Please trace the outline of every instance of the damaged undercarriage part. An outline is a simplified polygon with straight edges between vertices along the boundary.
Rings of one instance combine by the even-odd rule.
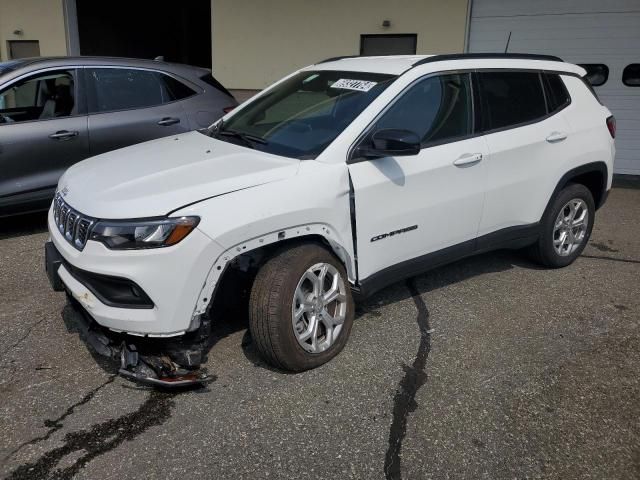
[[[205,315],[201,320],[199,328],[182,336],[173,338],[157,338],[135,337],[113,332],[98,325],[75,300],[71,298],[70,303],[78,314],[74,316],[75,324],[82,339],[98,354],[120,362],[119,373],[124,377],[137,383],[163,388],[179,388],[203,385],[211,381],[211,377],[207,374],[206,369],[200,366],[206,361],[210,331],[210,320]]]
[[[128,345],[123,342],[120,352],[120,360],[121,364],[119,372],[122,376],[135,382],[147,385],[166,388],[176,388],[204,384],[209,380],[206,370],[201,368],[189,369],[182,367],[176,363],[167,355],[140,355],[133,344]]]

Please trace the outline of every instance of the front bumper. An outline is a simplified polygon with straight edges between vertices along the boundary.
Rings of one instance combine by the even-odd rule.
[[[99,242],[89,241],[81,252],[68,243],[56,227],[51,208],[48,217],[49,232],[51,237],[52,247],[47,247],[50,257],[53,247],[62,258],[57,262],[48,262],[48,275],[53,278],[52,285],[56,290],[63,286],[82,306],[97,323],[114,331],[143,336],[168,337],[182,335],[193,326],[194,310],[208,273],[215,260],[224,249],[199,230],[195,230],[181,242],[171,247],[145,250],[123,251],[110,250]],[[123,308],[109,303],[87,284],[79,280],[79,276],[72,273],[74,269],[103,277],[123,279],[137,285],[151,301],[153,306]],[[55,283],[58,276],[60,283]]]
[[[119,373],[127,379],[142,384],[165,389],[200,387],[214,380],[202,366],[206,359],[207,354],[210,322],[206,319],[198,330],[181,337],[166,339],[156,339],[132,338],[126,335],[112,332],[98,325],[74,299],[69,304],[73,311],[74,328],[82,339],[98,354],[120,363]]]
[[[155,305],[143,289],[134,282],[125,278],[101,275],[81,270],[67,263],[57,250],[52,242],[48,241],[45,245],[45,268],[52,287],[54,291],[65,291],[66,288],[59,275],[60,266],[64,266],[65,271],[94,294],[102,303],[108,306],[122,308],[142,308],[151,309]]]

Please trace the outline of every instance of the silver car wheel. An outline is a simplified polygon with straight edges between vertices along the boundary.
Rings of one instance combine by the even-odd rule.
[[[575,198],[566,203],[557,216],[554,224],[553,239],[554,248],[557,254],[561,256],[567,256],[572,254],[584,241],[588,229],[589,213],[587,205],[585,201],[579,198]]]
[[[292,320],[295,337],[302,348],[309,353],[320,353],[325,351],[333,345],[340,334],[347,312],[347,299],[345,282],[340,273],[333,265],[326,263],[318,263],[306,270],[296,287],[292,304]]]

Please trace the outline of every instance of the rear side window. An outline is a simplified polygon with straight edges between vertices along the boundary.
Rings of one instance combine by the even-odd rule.
[[[640,63],[636,63],[634,64],[630,64],[625,67],[623,71],[622,82],[623,80],[624,85],[631,87],[640,87]]]
[[[171,100],[181,100],[192,96],[197,93],[197,92],[180,81],[168,75],[158,73],[168,92],[169,96]]]
[[[86,70],[88,85],[89,108],[92,113],[135,109],[156,106],[190,96],[195,93],[192,89],[171,77],[155,71],[118,68],[95,68]]]
[[[557,111],[568,105],[571,101],[569,94],[560,75],[551,73],[544,73],[543,75],[545,82],[547,97],[548,110],[550,114]]]
[[[493,130],[511,127],[534,121],[545,116],[547,112],[541,78],[539,72],[505,71],[498,71],[494,72],[479,72],[478,76],[482,98],[485,118],[484,130]]]
[[[470,78],[470,74],[447,74],[425,78],[414,85],[387,110],[376,124],[376,129],[385,129],[389,128],[410,130],[420,136],[423,145],[428,144],[442,143],[467,136],[472,133],[473,125],[472,115],[473,111]]]
[[[224,94],[228,96],[233,98],[233,95],[219,82],[209,73],[199,78],[203,81],[209,85],[212,86]]]
[[[607,65],[603,64],[579,64],[579,66],[583,67],[587,72],[585,76],[586,80],[593,86],[601,86],[605,84],[608,78],[609,74],[609,69]]]

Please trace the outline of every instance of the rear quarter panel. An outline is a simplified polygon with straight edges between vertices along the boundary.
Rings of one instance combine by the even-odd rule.
[[[569,170],[588,163],[603,162],[607,165],[608,176],[607,181],[607,189],[611,188],[615,150],[615,145],[606,125],[606,118],[612,114],[606,107],[600,104],[580,79],[574,76],[563,75],[562,77],[570,93],[572,100],[571,105],[562,112],[570,127],[572,133],[568,139],[570,143],[572,155],[563,161],[561,176]]]
[[[220,118],[225,115],[224,108],[237,106],[236,100],[219,92],[212,87],[208,87],[208,89],[203,92],[188,98],[181,101],[182,106],[187,116],[191,129],[207,128]]]

